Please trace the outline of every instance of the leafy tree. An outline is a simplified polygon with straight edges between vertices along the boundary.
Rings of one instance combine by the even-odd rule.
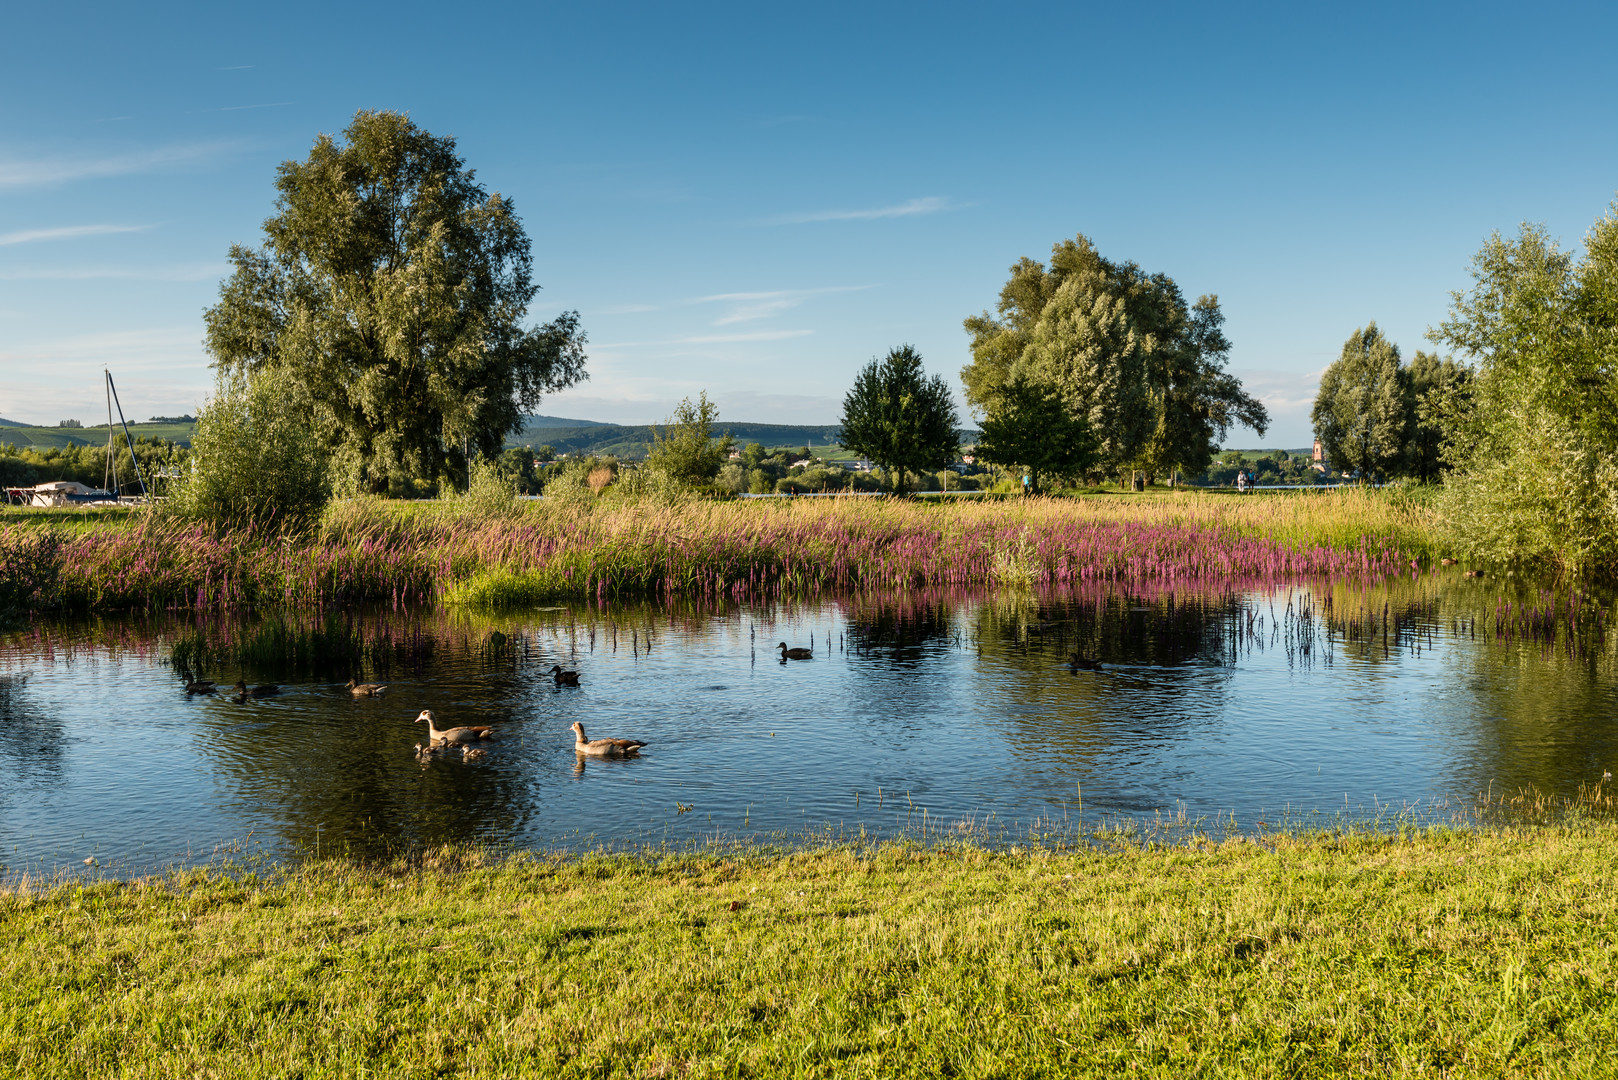
[[[996,404],[982,423],[976,455],[980,460],[993,464],[1027,467],[1032,491],[1039,492],[1043,477],[1077,475],[1088,469],[1096,453],[1095,441],[1086,422],[1069,410],[1056,392],[1017,376],[999,394]]]
[[[1472,370],[1450,358],[1418,350],[1410,360],[1409,373],[1415,414],[1406,467],[1408,474],[1425,484],[1437,481],[1443,468],[1449,464],[1446,449],[1450,431],[1471,408]]]
[[[962,371],[968,402],[989,413],[1018,376],[1057,390],[1069,410],[1086,422],[1096,442],[1096,463],[1114,471],[1138,463],[1152,476],[1176,466],[1201,473],[1230,426],[1239,422],[1265,430],[1268,414],[1224,369],[1230,346],[1222,331],[1223,318],[1216,297],[1203,297],[1190,309],[1171,277],[1146,273],[1134,263],[1110,263],[1083,235],[1053,246],[1049,268],[1026,257],[1013,266],[993,317],[988,312],[966,319],[973,360]]]
[[[1449,317],[1428,337],[1477,360],[1468,406],[1451,412],[1447,449],[1452,465],[1437,502],[1441,522],[1461,552],[1485,559],[1543,564],[1571,574],[1613,579],[1618,565],[1618,379],[1613,374],[1618,351],[1618,204],[1616,200],[1586,235],[1582,259],[1560,249],[1542,226],[1524,226],[1513,240],[1495,234],[1473,259],[1471,291],[1453,294]]]
[[[941,377],[923,375],[921,355],[909,344],[891,350],[884,360],[873,359],[861,372],[845,398],[839,441],[844,447],[881,465],[890,478],[893,493],[901,493],[907,486],[906,475],[934,471],[952,463],[958,450],[957,415],[949,388]]]
[[[688,397],[681,401],[661,431],[654,425],[652,429],[653,444],[646,461],[647,468],[660,472],[679,486],[693,487],[710,483],[727,459],[735,441],[728,433],[715,439],[713,426],[718,417],[717,406],[710,402],[703,391],[695,404]]]
[[[411,491],[415,479],[432,480],[451,472],[465,476],[468,452],[491,458],[544,394],[584,378],[584,334],[573,311],[539,327],[523,327],[524,315],[538,288],[531,281],[530,243],[509,201],[483,188],[455,151],[454,139],[432,136],[400,113],[360,111],[345,131],[346,144],[322,134],[305,161],[286,161],[277,172],[276,214],[265,222],[263,248],[231,247],[232,275],[222,283],[219,302],[205,313],[207,345],[219,369],[252,376],[277,371],[310,402],[319,436],[344,487],[377,493]]]
[[[189,468],[182,471],[176,490],[164,504],[165,510],[183,517],[225,524],[304,523],[318,515],[330,497],[328,461],[310,426],[311,411],[305,389],[285,371],[270,369],[255,377],[222,369],[217,373],[214,397],[198,415]]]
[[[1413,416],[1408,372],[1401,368],[1399,350],[1373,323],[1355,331],[1345,343],[1340,358],[1323,373],[1312,412],[1313,426],[1328,459],[1339,469],[1358,472],[1363,478],[1386,477],[1398,471],[1404,459]]]

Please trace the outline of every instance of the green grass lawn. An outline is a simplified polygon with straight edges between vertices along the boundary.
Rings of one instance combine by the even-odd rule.
[[[1589,825],[1280,838],[1070,853],[892,846],[782,854],[553,858],[448,851],[372,867],[330,859],[263,873],[184,872],[153,880],[13,888],[0,896],[0,1058],[18,1076],[1117,1076],[1594,1076],[1618,1072],[1617,825]]]

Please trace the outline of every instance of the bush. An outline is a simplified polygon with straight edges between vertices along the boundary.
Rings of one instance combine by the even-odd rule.
[[[264,371],[252,376],[220,372],[213,399],[198,416],[189,469],[182,473],[173,496],[164,503],[167,512],[189,519],[223,523],[307,522],[318,517],[332,494],[328,460],[309,421],[313,409],[301,388],[281,372]]]

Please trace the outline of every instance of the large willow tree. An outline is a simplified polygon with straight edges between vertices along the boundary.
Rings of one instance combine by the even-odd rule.
[[[458,155],[452,138],[430,135],[400,113],[360,111],[339,140],[322,134],[306,160],[283,162],[276,177],[276,214],[265,222],[262,248],[231,247],[232,275],[222,283],[219,303],[206,312],[207,346],[219,368],[248,376],[271,370],[292,381],[307,395],[339,489],[406,494],[418,489],[418,482],[466,476],[467,455],[494,455],[543,395],[584,378],[584,336],[574,311],[541,326],[524,326],[527,307],[539,289],[532,281],[530,243],[509,201],[481,186]]]
[[[988,312],[965,319],[973,360],[961,371],[968,402],[992,420],[1005,420],[1012,412],[1009,387],[1040,387],[1059,397],[1074,420],[1086,428],[1093,443],[1089,460],[1110,472],[1138,466],[1151,477],[1178,468],[1195,474],[1205,471],[1230,427],[1240,423],[1265,431],[1268,413],[1224,368],[1230,350],[1216,296],[1205,296],[1189,306],[1175,282],[1164,274],[1148,274],[1135,264],[1105,260],[1083,235],[1054,245],[1048,266],[1026,257],[1014,264],[993,316]]]

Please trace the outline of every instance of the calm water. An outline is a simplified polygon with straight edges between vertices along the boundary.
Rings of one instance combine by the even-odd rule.
[[[546,849],[763,837],[825,830],[882,835],[969,823],[1011,837],[1039,821],[1097,814],[1234,816],[1242,826],[1315,811],[1363,813],[1528,786],[1568,793],[1618,763],[1613,649],[1496,641],[1482,628],[1501,591],[1446,575],[1366,589],[1282,586],[1209,593],[945,594],[899,601],[858,598],[762,608],[622,607],[543,610],[497,620],[381,613],[360,620],[365,633],[388,635],[384,699],[353,701],[336,678],[283,679],[283,695],[239,706],[217,697],[187,697],[167,657],[177,635],[200,624],[140,619],[34,624],[0,642],[0,861],[9,873],[78,869],[93,855],[104,872],[135,872],[211,857],[219,846],[244,843],[276,855],[319,846],[376,850],[403,843],[477,839]],[[433,708],[441,725],[496,724],[499,732],[486,761],[415,760],[419,709]],[[639,760],[579,762],[568,729],[578,719],[592,736],[635,736],[651,743]],[[559,689],[541,672],[555,662],[582,672],[582,687]],[[771,645],[815,645],[813,661],[779,664]],[[1076,649],[1105,663],[1102,671],[1070,671],[1065,659]],[[264,672],[208,671],[225,683]],[[243,633],[241,624],[216,624],[212,633]]]

